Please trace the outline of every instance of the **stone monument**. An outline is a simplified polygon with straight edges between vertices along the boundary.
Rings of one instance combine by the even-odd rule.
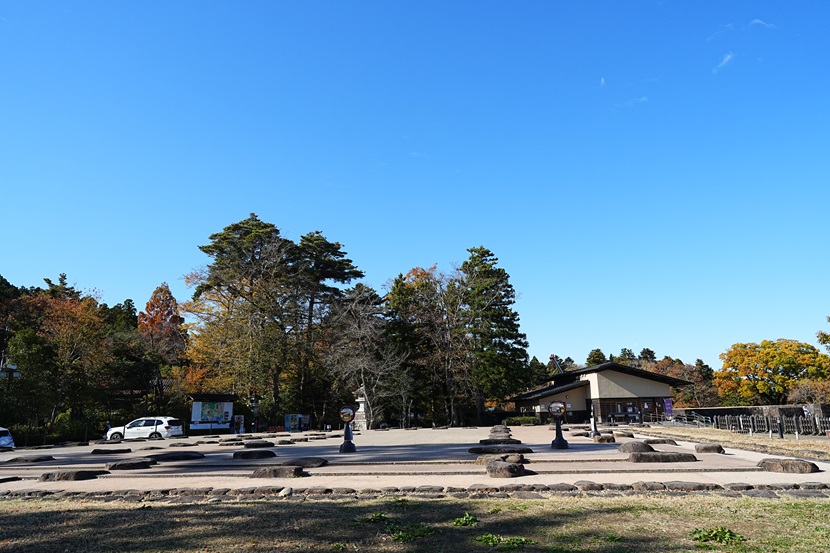
[[[366,400],[362,386],[356,393],[356,401],[358,405],[354,420],[352,424],[354,430],[368,430],[367,421],[365,408]]]

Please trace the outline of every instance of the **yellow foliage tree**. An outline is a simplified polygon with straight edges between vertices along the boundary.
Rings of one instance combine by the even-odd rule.
[[[805,379],[826,380],[830,374],[830,357],[809,344],[787,339],[779,339],[774,341],[765,340],[760,343],[737,343],[719,357],[723,362],[723,368],[715,373],[714,382],[719,394],[725,403],[749,405],[783,404],[789,392],[798,381]]]

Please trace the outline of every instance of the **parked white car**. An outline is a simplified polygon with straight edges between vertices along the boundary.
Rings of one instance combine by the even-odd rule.
[[[184,435],[182,420],[170,417],[144,417],[135,420],[123,426],[114,427],[107,431],[106,440],[117,440],[137,438],[169,438]]]
[[[8,429],[0,427],[0,448],[14,448],[15,446],[14,440],[12,435]]]

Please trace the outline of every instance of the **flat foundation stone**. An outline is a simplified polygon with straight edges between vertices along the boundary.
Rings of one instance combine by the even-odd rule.
[[[698,453],[707,453],[724,454],[725,452],[723,447],[719,444],[695,444],[695,451]]]
[[[155,459],[146,457],[142,458],[125,459],[106,464],[106,470],[138,470],[150,468],[158,463]]]
[[[175,452],[168,452],[148,455],[146,456],[157,461],[165,462],[174,461],[183,461],[201,459],[205,457],[204,453],[193,451],[179,451]]]
[[[254,441],[248,441],[244,442],[244,447],[248,449],[275,447],[275,443],[265,440],[256,440]]]
[[[761,459],[757,466],[769,472],[790,473],[805,474],[819,472],[818,466],[812,462],[800,459],[774,458]]]
[[[668,445],[677,446],[676,440],[665,438],[650,438],[643,440],[643,442],[652,445]]]
[[[654,448],[650,445],[640,441],[632,441],[624,443],[619,446],[619,451],[624,453],[645,452],[653,452]]]
[[[96,479],[99,476],[110,473],[105,470],[75,470],[73,471],[63,471],[51,472],[42,474],[39,480],[42,482],[59,481],[76,481]]]
[[[262,449],[253,449],[251,450],[238,451],[233,453],[233,460],[241,459],[245,460],[271,458],[276,457],[276,453],[270,450]]]
[[[699,460],[691,453],[668,452],[652,451],[654,452],[648,452],[630,453],[628,461],[634,463],[669,463],[692,462]]]

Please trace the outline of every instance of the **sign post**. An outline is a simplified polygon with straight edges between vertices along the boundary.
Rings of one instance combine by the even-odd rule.
[[[356,452],[356,447],[352,441],[353,436],[352,434],[351,423],[355,417],[355,410],[350,406],[343,406],[340,410],[340,418],[345,423],[344,434],[344,440],[339,449],[339,453],[349,453]]]
[[[564,403],[559,401],[550,402],[549,411],[552,417],[554,418],[556,426],[556,436],[551,445],[551,449],[566,449],[569,447],[567,442],[563,437],[562,433],[561,422],[566,410],[566,407]]]

